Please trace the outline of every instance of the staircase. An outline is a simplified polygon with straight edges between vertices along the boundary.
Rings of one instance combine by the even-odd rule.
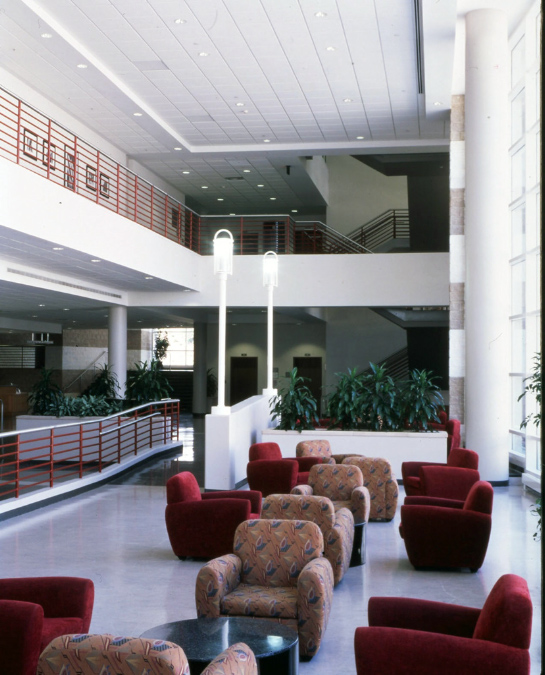
[[[356,242],[367,249],[374,252],[385,252],[393,250],[395,248],[408,249],[410,245],[409,213],[408,209],[390,209],[358,228],[348,235],[351,240]]]
[[[400,380],[408,378],[409,370],[408,351],[406,347],[381,360],[376,365],[384,366],[387,370],[387,374],[391,376],[395,380]],[[363,372],[367,374],[371,372],[370,367]]]

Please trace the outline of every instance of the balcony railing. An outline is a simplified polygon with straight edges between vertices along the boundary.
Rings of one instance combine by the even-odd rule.
[[[409,216],[409,211],[406,209],[395,209],[386,211],[367,223],[358,228],[347,236],[351,239],[367,249],[375,251],[380,247],[394,240],[404,240],[408,243],[410,239]]]
[[[236,253],[240,255],[257,254],[270,250],[285,254],[328,253],[370,253],[359,241],[353,241],[318,221],[308,222],[295,221],[288,215],[243,216],[234,218],[227,216],[200,216],[182,203],[139,176],[70,131],[0,87],[0,156],[17,164],[99,205],[179,244],[202,255],[211,254],[213,236],[216,230],[222,228],[232,229],[235,240]]]
[[[179,400],[170,399],[139,406],[108,417],[90,421],[76,421],[56,426],[0,434],[0,501],[18,497],[41,488],[51,488],[61,483],[96,473],[113,464],[120,464],[126,459],[152,447],[174,442],[179,439]]]

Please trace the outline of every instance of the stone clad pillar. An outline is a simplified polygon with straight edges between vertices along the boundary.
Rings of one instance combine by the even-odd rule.
[[[508,182],[508,147],[509,143],[508,114],[508,99],[509,61],[507,19],[503,11],[486,9],[469,12],[466,17],[465,148],[465,346],[465,418],[466,446],[480,455],[480,471],[482,479],[501,482],[508,481],[510,404],[509,379],[510,347],[509,319],[510,303],[509,232],[508,205],[510,192]]]
[[[118,383],[118,396],[123,399],[125,396],[127,369],[127,308],[124,306],[111,306],[109,310],[108,341],[108,364],[112,372],[116,376]]]

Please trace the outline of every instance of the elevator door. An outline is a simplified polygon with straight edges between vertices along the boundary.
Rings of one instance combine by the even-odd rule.
[[[318,414],[321,415],[322,387],[322,357],[293,357],[293,366],[298,368],[298,375],[308,378],[310,381],[305,382],[318,403]]]
[[[230,397],[230,405],[233,405],[258,393],[258,357],[231,357]]]

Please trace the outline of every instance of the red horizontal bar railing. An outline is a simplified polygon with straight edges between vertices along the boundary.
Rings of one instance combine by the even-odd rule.
[[[231,228],[235,242],[235,253],[239,255],[261,254],[269,250],[282,254],[370,253],[368,245],[355,238],[348,238],[319,221],[309,222],[294,221],[290,216],[281,214],[253,216],[200,216],[182,203],[147,181],[4,89],[0,88],[0,156],[17,164],[95,203],[201,255],[212,254],[212,243],[215,232],[222,228]]]
[[[0,433],[0,501],[21,496],[37,489],[52,487],[69,480],[80,479],[90,473],[101,472],[107,466],[120,463],[144,450],[179,440],[179,400],[169,399],[139,406],[105,418],[22,431]]]

